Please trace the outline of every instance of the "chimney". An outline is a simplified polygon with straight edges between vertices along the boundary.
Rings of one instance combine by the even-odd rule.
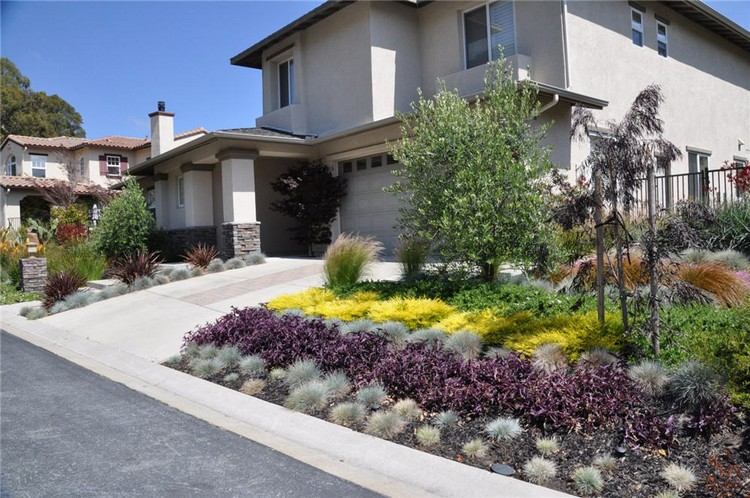
[[[157,105],[157,111],[153,112],[149,114],[150,119],[151,137],[151,157],[155,157],[174,148],[174,114],[166,111],[166,106],[164,101],[159,101]]]

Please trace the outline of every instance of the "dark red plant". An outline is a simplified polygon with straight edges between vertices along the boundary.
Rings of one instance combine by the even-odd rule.
[[[114,277],[129,285],[133,283],[136,279],[143,277],[153,277],[156,273],[160,264],[163,262],[158,253],[142,250],[134,254],[117,259],[113,264],[109,274]]]
[[[79,224],[67,223],[60,223],[57,227],[55,235],[58,243],[63,244],[79,241],[87,236],[87,227]]]
[[[195,268],[206,269],[211,261],[218,257],[218,252],[215,247],[203,243],[199,243],[192,247],[183,254],[182,259]]]
[[[619,429],[630,444],[638,446],[667,447],[674,444],[677,428],[674,418],[656,412],[657,408],[645,398],[620,364],[577,368],[570,372],[545,373],[534,368],[529,360],[512,354],[507,357],[466,361],[438,347],[420,344],[412,344],[396,349],[384,338],[370,333],[340,335],[336,327],[319,320],[289,315],[279,316],[264,308],[234,309],[213,323],[198,328],[185,335],[184,343],[235,345],[245,354],[259,354],[272,367],[285,367],[299,359],[312,359],[325,371],[341,370],[358,386],[378,379],[393,397],[411,397],[427,410],[436,411],[451,409],[470,417],[487,416],[499,413],[514,414],[530,424],[549,429],[564,431],[589,431],[598,428]],[[716,421],[703,420],[703,428],[714,431],[725,419],[717,415]]]
[[[64,272],[58,272],[49,276],[44,288],[44,293],[43,306],[49,310],[55,303],[76,292],[78,289],[86,284],[86,280],[77,274]]]

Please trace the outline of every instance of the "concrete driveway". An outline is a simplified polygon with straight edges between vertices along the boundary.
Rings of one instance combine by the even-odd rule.
[[[322,261],[314,259],[292,258],[269,258],[264,264],[197,277],[136,292],[44,318],[41,322],[58,329],[155,361],[161,361],[178,352],[185,332],[225,314],[233,307],[253,306],[267,301],[281,294],[303,290],[308,287],[322,285]],[[372,279],[396,279],[401,274],[397,263],[378,263],[371,268]]]

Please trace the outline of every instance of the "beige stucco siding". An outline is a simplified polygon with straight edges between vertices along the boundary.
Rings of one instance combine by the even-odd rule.
[[[568,29],[571,89],[580,93],[593,95],[610,101],[609,106],[596,114],[598,120],[621,119],[637,94],[650,83],[661,85],[665,99],[660,115],[665,122],[666,136],[682,150],[684,157],[672,166],[673,173],[688,171],[685,147],[689,146],[711,150],[710,169],[719,168],[723,162],[738,154],[738,139],[750,144],[750,54],[722,39],[666,7],[649,2],[644,16],[644,47],[635,46],[631,41],[630,8],[627,2],[568,2]],[[656,50],[656,14],[668,19],[668,58],[660,57]],[[587,147],[574,145],[573,163],[577,164],[586,157]]]

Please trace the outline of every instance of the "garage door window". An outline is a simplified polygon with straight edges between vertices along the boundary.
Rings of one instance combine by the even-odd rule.
[[[370,160],[370,168],[374,168],[382,166],[382,156],[373,156]]]

